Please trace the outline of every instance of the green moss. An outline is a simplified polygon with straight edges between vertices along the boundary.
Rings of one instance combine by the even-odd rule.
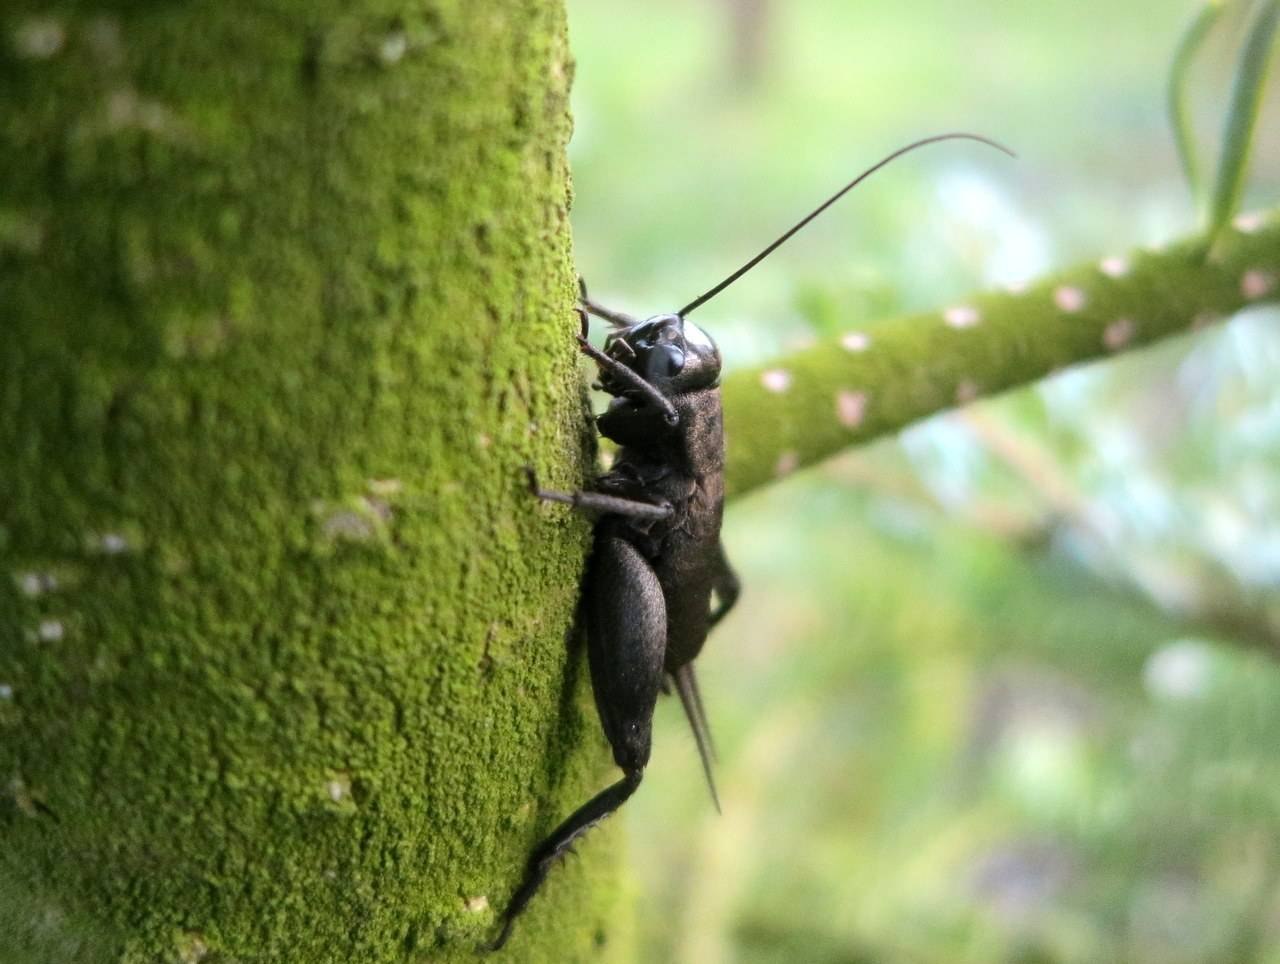
[[[587,466],[574,329],[565,165],[569,64],[560,5],[523,0],[491,4],[275,1],[213,4],[9,4],[0,20],[0,232],[0,493],[0,776],[0,935],[0,961],[376,961],[468,959],[488,936],[534,842],[606,777],[607,766],[579,657],[565,653],[588,526],[527,496],[520,469],[530,463],[557,485],[579,478]],[[555,877],[515,933],[513,959],[597,959],[598,941],[619,947],[614,831],[603,831]]]
[[[738,371],[725,380],[724,392],[729,461],[727,482],[730,494],[740,494],[798,468],[947,408],[1034,381],[1063,368],[1140,346],[1221,320],[1239,309],[1280,297],[1280,212],[1240,219],[1240,226],[1206,255],[1203,238],[1191,238],[1159,251],[1139,251],[1068,270],[1017,293],[984,293],[940,311],[886,321],[784,358],[766,368]]]

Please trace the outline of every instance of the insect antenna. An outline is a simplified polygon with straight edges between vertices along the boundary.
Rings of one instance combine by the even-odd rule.
[[[717,295],[749,271],[811,221],[869,176],[899,157],[918,148],[941,141],[956,139],[965,139],[980,142],[1003,152],[1011,157],[1017,157],[1014,152],[997,142],[980,135],[963,132],[951,132],[921,139],[899,148],[861,173],[774,241],[753,258],[714,287],[675,313],[683,317]]]

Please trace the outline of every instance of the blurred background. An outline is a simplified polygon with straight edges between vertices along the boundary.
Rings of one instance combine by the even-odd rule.
[[[1273,308],[932,420],[734,503],[724,533],[746,591],[737,609],[712,637],[698,667],[718,748],[723,817],[714,814],[678,703],[663,701],[647,782],[625,811],[645,960],[686,962],[1107,961],[1280,961],[1280,319]],[[641,315],[672,310],[723,277],[861,168],[915,137],[962,128],[1002,139],[1021,154],[1017,162],[963,141],[929,148],[880,173],[698,315],[734,369],[838,331],[1193,231],[1198,215],[1182,181],[1163,104],[1173,49],[1197,5],[1179,0],[857,3],[816,0],[569,0],[575,57],[574,220],[578,264],[598,301]],[[1244,17],[1228,17],[1195,76],[1195,113],[1206,152],[1216,144]],[[1280,99],[1271,83],[1244,209],[1280,201]]]

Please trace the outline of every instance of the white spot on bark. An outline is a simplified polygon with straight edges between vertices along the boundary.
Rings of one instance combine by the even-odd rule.
[[[368,485],[369,490],[372,494],[380,496],[390,496],[398,494],[402,491],[403,487],[401,480],[393,478],[387,479],[373,479],[369,480]]]
[[[792,382],[792,374],[784,369],[771,369],[763,372],[761,376],[761,382],[766,390],[776,393],[782,393],[788,390]]]
[[[325,535],[332,539],[346,539],[354,541],[369,541],[375,537],[375,527],[370,519],[352,510],[346,509],[329,512],[322,521],[322,529]]]
[[[1242,213],[1234,218],[1232,223],[1235,229],[1241,233],[1254,234],[1266,224],[1266,215],[1262,212]]]
[[[840,340],[842,347],[851,352],[861,352],[866,350],[870,345],[870,338],[866,333],[859,331],[852,331],[843,335]]]
[[[65,31],[62,25],[57,19],[50,17],[36,17],[25,20],[13,32],[14,47],[19,56],[29,59],[44,60],[51,58],[61,50],[65,42]]]
[[[1131,341],[1136,333],[1137,327],[1135,322],[1127,318],[1121,318],[1108,325],[1103,334],[1103,343],[1106,348],[1113,351],[1124,347]]]
[[[11,685],[0,683],[0,699],[9,700],[13,698],[13,689]]]
[[[1274,277],[1268,273],[1259,269],[1250,269],[1241,277],[1240,290],[1245,299],[1255,300],[1263,297],[1270,293],[1274,286]]]
[[[54,619],[48,619],[40,622],[37,631],[37,635],[40,641],[45,642],[54,642],[61,641],[65,635],[65,627],[61,621]]]
[[[837,393],[836,400],[836,406],[837,416],[841,424],[850,429],[855,428],[861,424],[864,418],[867,400],[867,393],[860,391],[842,390]]]
[[[379,56],[383,63],[390,65],[397,63],[403,58],[408,48],[408,39],[404,31],[395,31],[384,38],[379,48]]]
[[[184,132],[178,118],[169,108],[157,101],[141,97],[132,88],[124,87],[113,91],[107,96],[106,125],[108,132],[129,129],[139,129],[175,140],[183,136]]]
[[[15,583],[24,596],[34,597],[57,589],[58,584],[55,576],[50,573],[28,571],[14,573],[14,579]]]
[[[187,933],[180,936],[178,948],[178,964],[199,964],[209,955],[209,949],[200,933]]]
[[[969,379],[964,379],[957,384],[955,391],[955,399],[958,404],[967,404],[977,399],[980,394],[980,389],[977,383]]]
[[[101,535],[99,542],[99,548],[104,554],[111,555],[118,555],[127,552],[130,548],[127,540],[121,533],[109,532]]]
[[[791,450],[782,452],[775,465],[774,471],[775,477],[780,477],[785,476],[793,472],[799,467],[800,461],[798,453]]]
[[[1080,311],[1088,301],[1085,292],[1077,286],[1064,285],[1056,288],[1053,294],[1054,302],[1059,309],[1065,312],[1072,313]]]
[[[488,910],[490,906],[486,895],[479,895],[465,900],[464,905],[466,910],[471,913],[476,914],[482,913]]]
[[[370,512],[376,516],[384,523],[390,522],[393,517],[393,512],[391,506],[385,501],[381,499],[370,497],[362,499]]]
[[[1110,256],[1101,260],[1099,267],[1102,273],[1112,278],[1118,278],[1128,274],[1130,267],[1129,261],[1125,258],[1121,256]]]
[[[969,305],[950,306],[944,311],[943,316],[946,324],[952,328],[963,329],[975,326],[982,319],[977,309]]]
[[[331,801],[335,803],[340,803],[349,797],[351,790],[351,785],[349,777],[345,776],[341,776],[329,780],[326,784],[326,790]]]
[[[41,817],[41,812],[21,775],[15,774],[9,781],[8,790],[17,808],[26,816],[34,819]]]

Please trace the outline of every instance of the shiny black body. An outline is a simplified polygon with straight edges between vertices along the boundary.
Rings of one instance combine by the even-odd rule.
[[[555,863],[581,835],[620,806],[637,788],[650,756],[652,717],[659,692],[674,687],[689,718],[710,784],[711,742],[692,666],[711,628],[737,600],[738,584],[719,542],[724,493],[724,444],[719,382],[720,356],[711,338],[678,315],[662,315],[641,322],[590,303],[584,288],[580,347],[600,366],[600,387],[615,397],[596,423],[601,434],[621,446],[612,466],[589,491],[568,493],[540,490],[531,475],[534,494],[543,499],[565,502],[596,515],[594,542],[582,590],[589,664],[598,714],[623,778],[570,815],[532,854],[524,881],[508,907],[495,948],[503,945],[514,923]],[[585,339],[587,311],[605,318],[616,326],[600,352]]]

